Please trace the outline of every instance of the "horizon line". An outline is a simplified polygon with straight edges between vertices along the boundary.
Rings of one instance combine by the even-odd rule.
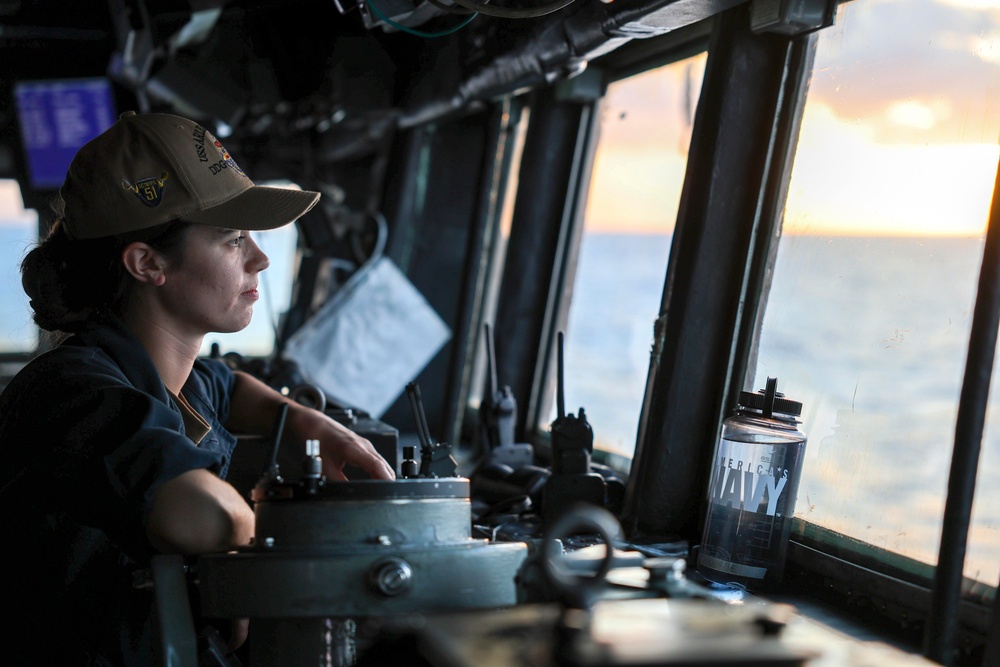
[[[874,238],[931,238],[954,239],[980,239],[985,237],[986,230],[977,233],[940,231],[902,232],[894,230],[884,230],[869,232],[856,232],[830,229],[818,230],[787,229],[781,231],[781,236],[792,236]],[[673,236],[674,229],[666,230],[632,228],[628,229],[598,228],[588,229],[585,225],[584,232],[594,234],[650,236]]]

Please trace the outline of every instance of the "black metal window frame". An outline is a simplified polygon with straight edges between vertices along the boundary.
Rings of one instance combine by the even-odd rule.
[[[591,66],[603,69],[605,84],[707,49],[709,55],[667,275],[655,348],[622,521],[634,541],[684,538],[696,544],[704,517],[704,493],[711,450],[727,408],[744,387],[752,361],[780,235],[780,225],[815,46],[816,34],[791,39],[751,33],[746,6],[738,6],[690,29],[689,33],[622,48]],[[845,549],[852,539],[800,521],[790,550],[787,594],[829,601],[846,614],[917,649],[941,664],[988,665],[1000,662],[1000,623],[988,595],[979,600],[962,599],[962,570],[1000,312],[1000,180],[993,203],[961,397],[938,567],[932,568],[864,543]],[[567,299],[551,297],[571,290],[572,264],[580,235],[578,215],[568,215],[586,193],[579,170],[585,163],[575,162],[576,175],[560,193],[569,206],[545,252],[557,262],[548,265],[545,322],[534,324],[539,346],[513,362],[530,369],[521,380],[520,396],[532,398],[518,428],[544,451],[548,434],[534,426],[545,409],[555,334],[566,320]],[[561,158],[594,154],[592,145],[561,150]],[[591,142],[593,131],[577,134]]]

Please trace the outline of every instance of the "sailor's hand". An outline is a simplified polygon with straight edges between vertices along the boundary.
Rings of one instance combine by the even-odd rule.
[[[287,416],[288,427],[301,440],[320,440],[320,454],[323,464],[323,473],[328,479],[342,481],[347,479],[343,471],[346,464],[363,469],[373,479],[391,480],[395,478],[394,470],[376,450],[370,441],[354,432],[322,412],[303,405],[292,405]]]

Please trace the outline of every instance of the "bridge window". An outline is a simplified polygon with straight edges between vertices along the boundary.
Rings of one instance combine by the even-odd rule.
[[[0,354],[26,355],[34,352],[38,343],[38,331],[31,321],[27,298],[21,286],[20,273],[20,262],[26,252],[38,238],[38,217],[34,210],[25,210],[20,189],[16,181],[8,179],[0,179],[0,336]]]
[[[759,343],[755,388],[763,388],[766,377],[778,377],[778,390],[803,403],[802,429],[810,436],[796,508],[798,518],[928,566],[936,564],[958,406],[989,210],[998,165],[1000,126],[1000,16],[984,4],[951,2],[898,3],[891,0],[859,0],[841,6],[834,26],[821,32],[790,187],[779,249]],[[995,377],[965,574],[995,587],[1000,569],[1000,399]]]
[[[601,105],[600,134],[585,215],[585,221],[564,342],[566,409],[575,413],[583,406],[594,432],[595,448],[630,458],[633,454],[649,363],[649,356],[686,165],[692,123],[707,56],[703,53],[610,84]],[[545,431],[556,415],[554,405],[546,423],[539,426]]]

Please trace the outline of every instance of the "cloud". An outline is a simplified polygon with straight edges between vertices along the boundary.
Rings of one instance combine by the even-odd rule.
[[[986,10],[991,10],[996,13],[1000,13],[1000,6],[999,8],[995,0],[941,0],[942,4],[950,5],[962,8],[966,8]]]
[[[992,5],[980,0],[887,0],[842,5],[835,24],[821,34],[809,95],[833,109],[840,119],[863,123],[873,128],[875,141],[887,143],[933,143],[996,142],[997,118],[1000,112],[995,102],[1000,91],[1000,11],[993,0]]]

